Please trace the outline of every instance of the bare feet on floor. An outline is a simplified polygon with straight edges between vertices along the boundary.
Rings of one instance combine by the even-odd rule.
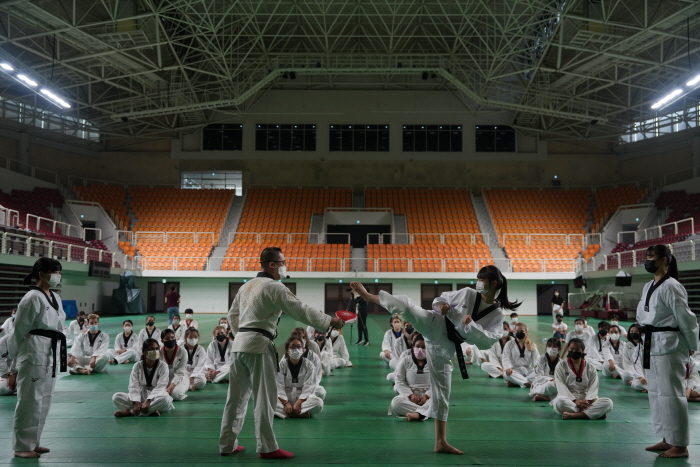
[[[658,455],[661,457],[668,458],[685,458],[689,457],[689,453],[687,447],[674,446]]]
[[[509,381],[507,381],[507,387],[519,387],[519,386]]]
[[[665,451],[669,450],[674,447],[673,446],[664,441],[663,441],[654,445],[646,447],[645,450],[650,451]]]
[[[462,455],[464,451],[457,449],[445,442],[443,443],[436,443],[435,445],[434,452],[438,453],[442,453],[455,454]]]
[[[50,449],[45,447],[44,447],[39,446],[34,449],[34,452],[41,454],[50,452]]]
[[[551,401],[550,397],[543,395],[538,395],[540,394],[536,395],[535,395],[532,400],[533,402],[544,401]]]
[[[25,451],[21,452],[15,451],[14,454],[15,457],[26,458],[39,458],[40,454],[34,451]]]
[[[406,421],[410,422],[413,421],[421,421],[420,415],[417,413],[407,413],[406,417]]]
[[[118,410],[120,411],[115,411],[114,414],[115,417],[129,417],[133,416],[133,413],[131,411],[125,410]]]
[[[589,418],[585,413],[581,412],[573,412],[575,413],[569,412],[563,412],[562,415],[562,419],[564,420],[577,419],[589,419]]]

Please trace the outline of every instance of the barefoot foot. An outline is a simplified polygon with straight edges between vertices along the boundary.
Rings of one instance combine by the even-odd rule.
[[[646,447],[645,450],[648,451],[665,451],[669,450],[674,447],[673,446],[664,441],[663,441],[654,445]]]
[[[464,451],[457,449],[445,442],[443,443],[436,443],[435,445],[434,452],[438,453],[442,453],[462,455]]]
[[[407,413],[406,417],[406,421],[408,422],[415,421],[421,421],[420,415],[417,413]]]
[[[45,447],[44,447],[39,446],[34,449],[34,452],[39,453],[41,454],[50,452],[50,449]]]
[[[160,415],[161,415],[159,411],[155,411],[155,412],[149,414],[148,416],[151,417],[160,417]]]
[[[550,397],[549,397],[545,395],[541,395],[537,394],[539,395],[535,395],[532,400],[533,402],[544,401],[551,401]]]
[[[668,458],[685,458],[689,457],[689,453],[687,447],[674,446],[658,455],[661,457]]]
[[[129,417],[134,416],[132,412],[127,410],[119,410],[114,412],[114,416],[117,417]]]
[[[26,458],[39,458],[40,454],[34,451],[23,451],[21,452],[15,451],[14,454],[15,457]]]

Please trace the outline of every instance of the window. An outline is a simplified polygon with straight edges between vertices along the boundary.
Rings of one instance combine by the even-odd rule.
[[[338,151],[367,152],[389,152],[389,125],[346,125],[334,124],[330,125],[329,144],[329,150],[333,152]]]
[[[181,183],[181,188],[186,189],[236,189],[235,196],[242,196],[242,171],[208,171],[206,172],[182,172]]]
[[[452,284],[436,284],[421,284],[421,304],[422,308],[426,310],[430,310],[433,308],[432,304],[434,299],[439,296],[444,292],[452,291]]]
[[[325,313],[334,315],[336,311],[345,310],[350,302],[351,294],[347,289],[350,288],[349,283],[325,283]],[[382,290],[392,294],[393,287],[391,283],[365,283],[364,286],[370,294],[377,294]],[[368,303],[368,314],[381,314],[386,315],[386,310],[373,303]],[[388,327],[388,318],[387,320],[387,329]]]
[[[462,152],[462,125],[403,125],[403,152]]]
[[[312,124],[256,124],[256,138],[255,147],[256,151],[316,151],[316,125]]]
[[[501,125],[477,125],[475,128],[475,148],[476,152],[515,152],[515,130],[509,126]]]
[[[213,124],[205,127],[202,132],[202,149],[205,151],[242,151],[242,140],[243,124]]]

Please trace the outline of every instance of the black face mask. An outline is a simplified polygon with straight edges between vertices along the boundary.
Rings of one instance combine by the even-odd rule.
[[[630,341],[635,341],[640,340],[641,336],[640,334],[636,333],[629,333],[628,336]]]
[[[561,322],[564,320],[561,318],[557,318],[557,322]]]
[[[603,330],[599,330],[599,335],[602,337],[604,337],[608,334],[608,330],[606,329],[601,329]]]
[[[650,273],[655,274],[658,270],[660,266],[656,266],[654,260],[646,260],[644,264],[646,271]]]
[[[81,325],[85,322],[85,319],[83,318],[79,318],[78,321]]]
[[[221,335],[221,334],[216,336],[216,340],[219,342],[222,342],[226,340],[227,339],[226,335]]]
[[[176,340],[170,340],[168,341],[164,341],[163,343],[165,348],[170,349],[174,348],[175,347],[177,343]]]
[[[524,339],[526,335],[525,332],[521,331],[517,331],[515,335],[517,339]]]
[[[405,333],[410,335],[411,334],[414,332],[414,327],[410,326],[407,326],[405,329]]]
[[[577,360],[582,358],[583,356],[583,352],[577,351],[569,351],[567,356],[573,360]]]
[[[147,326],[154,326],[154,322],[152,321],[148,321],[147,324]]]

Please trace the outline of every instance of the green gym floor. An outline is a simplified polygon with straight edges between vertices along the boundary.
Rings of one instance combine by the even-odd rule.
[[[325,464],[350,465],[377,465],[381,464],[424,465],[593,466],[700,465],[700,404],[691,405],[691,459],[664,459],[643,450],[645,446],[655,443],[647,395],[636,392],[618,380],[602,380],[600,394],[613,400],[614,408],[605,421],[562,421],[547,403],[532,403],[525,389],[505,387],[502,379],[490,379],[476,366],[469,366],[470,380],[462,381],[457,368],[454,372],[447,440],[466,453],[460,456],[433,453],[434,421],[408,423],[402,419],[386,416],[394,392],[385,378],[388,370],[378,357],[388,315],[370,316],[369,329],[372,342],[370,347],[356,347],[357,328],[344,330],[354,368],[338,369],[322,380],[327,393],[323,412],[311,419],[275,420],[275,430],[280,447],[295,453],[296,457],[286,462],[260,460],[255,452],[252,402],[241,435],[241,443],[247,451],[230,457],[219,457],[217,444],[227,385],[209,385],[175,404],[175,409],[159,418],[138,418],[116,419],[111,399],[114,392],[126,391],[131,365],[109,366],[107,374],[80,377],[61,373],[41,443],[52,450],[39,459],[14,459],[11,445],[13,416],[16,400],[14,396],[0,398],[0,465],[21,465],[122,466],[130,464],[180,466],[265,463],[314,465]],[[531,328],[531,336],[543,350],[542,338],[551,336],[551,317],[521,317]],[[203,344],[209,344],[218,315],[197,315]],[[122,318],[109,317],[101,319],[101,328],[109,334],[112,341],[121,328]],[[279,336],[286,336],[297,323],[286,317],[280,323]],[[138,331],[146,317],[139,317],[134,325]],[[156,322],[163,328],[164,315],[159,315]],[[279,337],[276,342],[280,347],[285,338]],[[566,318],[571,328],[574,319]]]

